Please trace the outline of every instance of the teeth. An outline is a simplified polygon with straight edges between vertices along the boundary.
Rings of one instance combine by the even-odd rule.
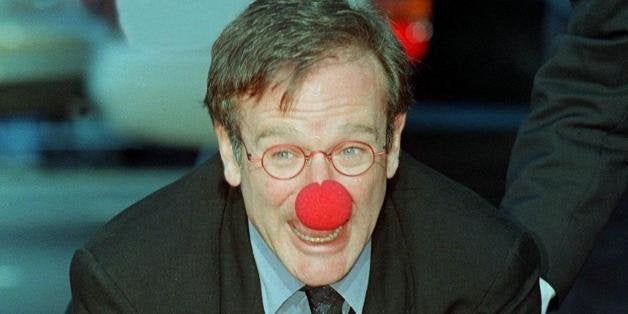
[[[333,232],[326,236],[322,237],[315,237],[307,235],[296,229],[296,227],[292,226],[291,227],[291,228],[296,235],[302,240],[309,242],[318,243],[324,243],[329,242],[337,238],[340,233],[342,229],[342,226],[339,227],[333,231]]]

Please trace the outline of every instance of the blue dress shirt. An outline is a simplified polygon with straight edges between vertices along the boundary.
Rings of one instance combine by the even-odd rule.
[[[253,253],[260,279],[263,305],[266,314],[297,313],[310,313],[308,301],[304,292],[300,290],[304,285],[287,270],[283,264],[267,245],[251,222],[249,221],[248,225]],[[362,313],[366,294],[370,267],[371,247],[370,240],[362,251],[356,262],[347,275],[341,280],[331,285],[345,300],[343,307],[343,314],[347,314],[352,307],[356,314]]]

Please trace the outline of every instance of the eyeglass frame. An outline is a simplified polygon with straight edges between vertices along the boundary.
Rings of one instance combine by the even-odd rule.
[[[318,153],[321,153],[337,172],[348,177],[357,177],[367,172],[375,163],[375,157],[388,154],[386,146],[383,147],[383,151],[376,152],[371,145],[363,141],[351,140],[342,141],[333,146],[328,152],[321,150],[312,150],[307,155],[302,147],[292,144],[279,144],[271,146],[265,149],[260,158],[256,158],[251,154],[243,141],[240,141],[246,152],[246,157],[249,162],[260,162],[266,174],[275,179],[280,180],[289,180],[298,176],[309,162],[314,155]],[[279,147],[280,146],[285,146],[295,148],[300,151],[304,158],[301,168],[292,176],[285,178],[278,177],[271,174],[266,168],[263,161],[265,154],[274,148]],[[350,175],[339,170],[333,160],[332,153],[339,147],[347,143],[358,143],[368,147],[373,157],[370,165],[363,171],[357,174]]]

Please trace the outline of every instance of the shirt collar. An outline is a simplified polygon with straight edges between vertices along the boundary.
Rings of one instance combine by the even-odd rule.
[[[369,240],[363,249],[355,263],[348,274],[341,280],[331,285],[345,300],[354,310],[357,313],[362,313],[366,295],[370,270],[371,245],[371,241]]]
[[[304,285],[287,270],[283,264],[271,250],[262,238],[253,224],[249,221],[248,225],[253,254],[259,274],[261,286],[263,306],[266,313],[275,313],[281,305]],[[371,246],[370,239],[360,254],[356,262],[347,275],[341,280],[331,285],[357,313],[362,313],[367,289],[370,268]]]

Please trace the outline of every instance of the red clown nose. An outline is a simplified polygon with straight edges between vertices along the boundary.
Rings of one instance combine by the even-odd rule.
[[[337,228],[347,222],[351,214],[352,202],[351,196],[344,186],[337,182],[330,180],[326,180],[321,183],[323,184],[313,183],[306,186],[298,193],[295,203],[296,214],[301,223],[307,227],[316,230],[332,230]]]

